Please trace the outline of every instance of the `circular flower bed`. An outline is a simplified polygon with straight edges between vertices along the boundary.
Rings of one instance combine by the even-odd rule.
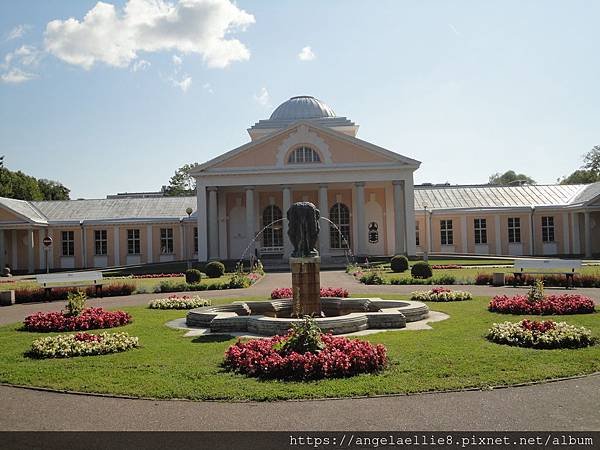
[[[590,330],[584,327],[578,327],[570,325],[565,322],[543,321],[531,321],[526,319],[517,323],[512,322],[494,323],[486,336],[490,341],[502,344],[524,347],[529,347],[543,349],[568,348],[577,348],[589,346],[594,344],[595,340],[592,336]]]
[[[59,312],[38,312],[26,317],[24,321],[24,327],[27,331],[44,332],[55,332],[68,331],[87,330],[105,328],[111,328],[125,325],[131,322],[132,318],[128,313],[121,311],[106,311],[99,307],[84,309],[78,316],[72,316]]]
[[[546,296],[539,300],[533,301],[527,296],[523,295],[519,295],[511,297],[504,295],[494,297],[490,302],[488,307],[489,311],[502,313],[515,314],[550,315],[554,314],[558,315],[588,313],[593,313],[595,309],[594,301],[590,298],[579,294],[562,294],[560,295],[552,295]]]
[[[443,287],[436,287],[428,291],[419,291],[411,293],[411,300],[422,301],[447,302],[468,300],[472,299],[472,295],[470,292],[462,291],[453,291],[450,289]]]
[[[382,344],[374,345],[368,342],[342,337],[335,337],[329,334],[322,334],[312,319],[306,317],[303,323],[294,326],[286,336],[277,336],[267,339],[255,339],[244,343],[239,341],[226,351],[223,365],[226,369],[250,376],[268,379],[303,380],[352,376],[361,373],[371,373],[383,370],[387,364],[387,350]]]
[[[204,299],[198,296],[191,297],[189,296],[182,296],[172,295],[167,298],[154,299],[149,302],[149,308],[154,309],[191,309],[210,305],[211,304],[210,300]]]
[[[61,335],[42,338],[33,341],[29,356],[36,358],[66,358],[78,356],[87,356],[121,352],[137,347],[139,343],[138,337],[133,337],[126,333],[104,333],[97,335],[82,332],[77,334]]]

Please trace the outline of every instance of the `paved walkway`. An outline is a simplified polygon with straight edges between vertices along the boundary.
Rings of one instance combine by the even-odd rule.
[[[551,430],[600,430],[600,374],[587,377],[544,384],[486,391],[423,394],[404,396],[336,400],[233,403],[143,400],[68,394],[0,386],[0,429],[5,430],[313,430]],[[404,294],[423,287],[407,286],[364,286],[342,272],[322,272],[322,286],[343,286],[355,294]],[[208,298],[268,296],[273,288],[290,285],[290,275],[283,273],[270,274],[249,289],[224,291],[207,291],[202,294]],[[34,311],[61,310],[65,302],[48,303],[18,305],[0,308],[0,324],[15,323]],[[101,305],[108,308],[145,304],[160,293],[89,300],[90,305]],[[464,286],[475,295],[491,295],[516,292],[513,287],[495,288],[480,286]],[[591,296],[600,304],[600,290],[578,288],[576,292]]]

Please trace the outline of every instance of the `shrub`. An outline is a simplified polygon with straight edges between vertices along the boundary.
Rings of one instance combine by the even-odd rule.
[[[139,341],[137,337],[130,336],[126,333],[104,333],[97,335],[86,333],[75,334],[46,337],[34,340],[30,350],[28,356],[35,358],[66,358],[78,356],[87,356],[121,352],[138,347]]]
[[[407,258],[403,255],[396,255],[391,258],[390,262],[392,271],[397,273],[401,272],[405,272],[409,267],[409,263]]]
[[[210,305],[211,304],[210,300],[204,299],[198,296],[191,297],[189,296],[182,296],[172,295],[167,298],[154,299],[149,302],[149,308],[154,309],[191,309]]]
[[[66,288],[57,287],[51,289],[48,296],[43,288],[25,288],[15,290],[15,299],[16,303],[42,302],[48,300],[52,301],[67,300],[69,293],[79,292],[77,288]],[[131,295],[136,289],[134,284],[130,283],[112,283],[107,285],[103,286],[102,292],[102,296],[107,297]],[[85,293],[88,298],[96,297],[96,287],[90,286],[85,289]]]
[[[431,267],[428,263],[423,261],[419,261],[414,264],[411,269],[411,275],[413,278],[424,279],[432,277],[432,271]]]
[[[87,297],[85,292],[79,291],[74,292],[69,292],[67,296],[66,311],[65,315],[70,317],[74,317],[79,315],[84,310]]]
[[[171,292],[184,292],[190,289],[190,287],[187,283],[183,282],[162,281],[159,285],[157,291],[166,293]]]
[[[455,276],[449,275],[440,275],[440,277],[434,278],[435,282],[431,284],[451,285],[455,284],[456,280]]]
[[[325,287],[320,287],[320,297],[338,297],[345,298],[349,297],[349,291],[343,288]],[[293,293],[291,288],[276,288],[271,293],[271,299],[284,299],[293,297]]]
[[[218,278],[224,275],[225,271],[225,267],[224,264],[218,261],[212,261],[207,264],[205,268],[205,272],[209,278]]]
[[[202,274],[199,270],[195,269],[187,269],[185,273],[185,279],[186,283],[191,284],[199,283],[201,280]]]
[[[541,321],[531,321],[526,319],[518,323],[509,322],[499,323],[494,323],[486,335],[487,339],[493,342],[515,346],[545,349],[562,348],[577,348],[593,345],[595,340],[592,336],[590,330],[584,327],[577,327],[570,325],[565,322]]]
[[[251,281],[246,275],[239,271],[233,273],[230,279],[228,284],[228,288],[234,289],[239,288],[245,288],[251,286]]]
[[[321,331],[314,319],[309,316],[305,316],[301,322],[292,324],[290,332],[284,339],[273,345],[273,349],[284,354],[288,354],[293,352],[303,354],[308,352],[317,353],[321,351],[325,346],[321,337]]]
[[[24,321],[24,327],[27,331],[44,332],[55,332],[85,330],[105,328],[110,328],[125,325],[131,322],[131,317],[128,313],[121,311],[106,311],[101,308],[86,308],[77,316],[68,316],[60,312],[38,312],[26,317]]]
[[[526,295],[518,295],[513,297],[509,297],[505,295],[495,296],[490,302],[488,307],[489,311],[502,313],[515,314],[549,315],[554,314],[560,315],[567,314],[591,313],[595,311],[594,301],[590,298],[579,294],[563,294],[559,295],[552,295],[544,297],[543,299],[532,303]]]
[[[483,273],[485,274],[479,274],[476,276],[475,283],[477,285],[488,285],[492,283],[493,277],[491,274]],[[507,276],[506,282],[508,285],[508,278]]]
[[[368,342],[325,334],[320,336],[323,346],[321,351],[301,353],[293,351],[289,352],[282,348],[286,344],[280,344],[294,338],[292,331],[285,336],[277,336],[267,339],[257,339],[246,342],[239,341],[226,351],[223,366],[228,370],[255,377],[267,379],[304,380],[352,376],[361,373],[370,373],[383,370],[386,366],[388,361],[386,348],[380,344],[376,346]]]
[[[468,300],[472,299],[472,294],[468,292],[464,291],[451,291],[450,289],[442,287],[437,287],[428,291],[424,291],[416,292],[411,293],[411,300],[422,301],[447,302],[454,301],[459,301]]]
[[[385,281],[381,274],[378,270],[372,270],[365,273],[361,276],[360,280],[363,284],[372,285],[380,285],[385,284]]]

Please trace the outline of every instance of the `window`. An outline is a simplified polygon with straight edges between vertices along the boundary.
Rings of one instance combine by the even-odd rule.
[[[62,231],[61,235],[62,239],[62,256],[74,256],[74,231]]]
[[[474,219],[474,222],[475,244],[487,244],[487,234],[486,219]]]
[[[107,230],[94,230],[95,250],[95,255],[107,255]]]
[[[420,246],[420,233],[419,228],[419,224],[418,220],[415,224],[416,236],[416,246]]]
[[[140,229],[127,229],[127,236],[128,254],[132,255],[135,254],[140,254]]]
[[[311,148],[303,146],[297,148],[289,155],[288,160],[289,165],[290,164],[315,163],[319,163],[321,162],[319,154]]]
[[[282,212],[280,208],[274,205],[269,205],[264,209],[262,219],[263,227],[266,227],[263,232],[263,248],[283,247],[283,233],[281,220],[282,218]]]
[[[554,242],[555,238],[554,233],[554,220],[553,216],[542,216],[542,242]]]
[[[194,252],[197,253],[198,251],[198,228],[196,227],[194,227]]]
[[[173,237],[173,228],[160,228],[160,242],[161,254],[171,254],[174,252]]]
[[[441,240],[441,245],[453,245],[453,237],[452,220],[440,220]]]
[[[349,209],[344,203],[335,203],[330,210],[330,219],[335,225],[330,225],[330,245],[332,249],[349,249],[350,235],[350,214]]]
[[[508,218],[508,239],[509,243],[521,243],[520,226],[520,218]]]

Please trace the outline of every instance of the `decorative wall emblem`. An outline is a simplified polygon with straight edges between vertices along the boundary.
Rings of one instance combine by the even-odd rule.
[[[379,239],[378,226],[377,222],[370,222],[368,226],[368,235],[369,243],[374,244],[378,243]]]

